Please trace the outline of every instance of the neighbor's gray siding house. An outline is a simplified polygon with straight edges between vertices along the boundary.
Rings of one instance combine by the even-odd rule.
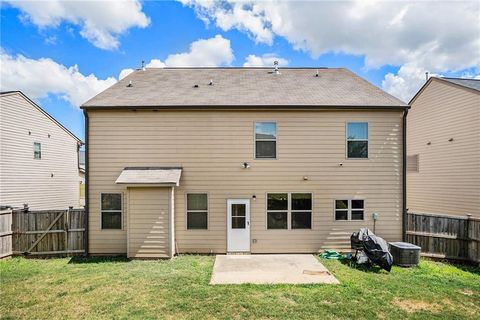
[[[80,207],[80,181],[78,159],[78,149],[82,143],[79,139],[20,91],[2,92],[0,98],[0,206],[23,207],[25,203],[32,209],[38,210],[47,209],[66,209],[70,206]]]
[[[470,214],[480,218],[480,80],[451,78],[438,78],[434,77],[429,79],[410,102],[412,108],[408,117],[408,181],[407,185],[408,193],[408,207],[410,211],[415,212],[436,213],[454,215],[465,215]]]
[[[133,258],[171,257],[174,253],[195,252],[209,253],[242,252],[260,253],[317,252],[325,248],[350,249],[349,234],[361,227],[373,228],[372,213],[379,213],[376,229],[377,234],[391,241],[401,240],[405,202],[404,187],[404,130],[407,105],[345,69],[286,68],[278,71],[262,68],[166,68],[138,70],[82,105],[86,116],[87,170],[88,250],[91,255],[123,254]]]

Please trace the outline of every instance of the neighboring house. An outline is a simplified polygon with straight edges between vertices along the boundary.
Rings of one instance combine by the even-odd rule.
[[[410,102],[412,108],[408,116],[408,198],[408,207],[411,212],[418,212],[460,215],[470,214],[480,218],[480,80],[451,78],[433,78],[429,79]]]
[[[282,253],[316,252],[326,248],[350,248],[350,234],[361,227],[374,228],[373,213],[379,214],[375,232],[388,240],[401,241],[404,200],[404,154],[403,127],[408,106],[346,69],[328,69],[288,68],[277,70],[262,68],[166,68],[138,70],[82,105],[86,117],[87,195],[89,254],[122,254],[138,258],[170,257],[176,252],[223,253],[227,252]]]
[[[80,188],[79,193],[80,203],[79,201],[80,206],[85,206],[85,155],[85,151],[83,150],[79,150],[79,185],[80,183],[79,188]]]
[[[2,92],[0,98],[0,206],[23,207],[25,203],[32,209],[38,210],[49,209],[66,209],[70,206],[79,207],[79,176],[78,149],[82,143],[79,139],[20,91]]]

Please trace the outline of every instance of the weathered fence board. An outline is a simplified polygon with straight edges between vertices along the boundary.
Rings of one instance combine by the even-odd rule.
[[[12,232],[11,228],[12,216],[12,210],[10,209],[0,210],[0,259],[12,255]]]
[[[84,237],[85,233],[85,211],[81,209],[55,210],[44,210],[30,211],[22,209],[23,210],[13,210],[12,215],[13,249],[12,247],[13,254],[40,255],[63,255],[80,254],[85,252],[84,247],[85,241]]]
[[[441,258],[464,260],[476,262],[480,262],[479,240],[480,236],[480,219],[469,216],[464,217],[435,214],[417,213],[407,212],[407,228],[406,235],[407,241],[415,244],[421,247],[423,255]]]

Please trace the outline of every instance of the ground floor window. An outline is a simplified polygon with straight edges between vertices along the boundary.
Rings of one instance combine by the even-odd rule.
[[[122,193],[101,193],[101,229],[122,229]]]
[[[312,193],[267,193],[267,229],[312,229]]]
[[[339,221],[342,220],[364,220],[364,200],[354,199],[347,199],[343,200],[335,200],[335,220]]]
[[[208,229],[208,195],[205,193],[187,193],[187,229]]]

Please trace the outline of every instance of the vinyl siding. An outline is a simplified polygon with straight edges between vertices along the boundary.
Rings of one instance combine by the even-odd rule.
[[[128,224],[127,228],[128,238],[128,257],[135,258],[150,258],[169,257],[169,221],[170,199],[170,188],[135,188],[128,188]]]
[[[424,90],[413,103],[408,118],[408,134],[407,146],[409,155],[419,154],[419,172],[407,173],[408,203],[409,211],[417,212],[438,213],[457,215],[471,214],[480,218],[480,94],[439,80],[433,80]]]
[[[77,155],[77,140],[59,126],[19,93],[13,93],[0,96],[0,204],[21,207],[27,202],[31,209],[66,209],[70,206],[79,207],[79,186],[80,182]],[[41,159],[34,159],[34,142],[41,142]]]
[[[115,191],[126,192],[126,187],[113,183],[126,166],[182,166],[183,170],[179,188],[175,188],[175,238],[180,252],[226,252],[226,236],[227,198],[251,199],[251,252],[256,253],[291,252],[314,252],[327,248],[350,248],[349,236],[352,232],[363,226],[373,228],[372,213],[377,211],[380,215],[376,230],[377,234],[389,240],[401,240],[402,182],[402,111],[157,111],[111,111],[89,110],[89,149],[90,253],[95,254],[125,254],[127,249],[126,230],[112,231],[100,231],[99,193]],[[267,192],[313,192],[313,230],[266,230],[266,196]],[[345,154],[345,127],[347,121],[369,121],[369,159],[347,160]],[[254,121],[277,121],[277,160],[254,160]],[[186,192],[207,192],[209,197],[208,230],[186,230],[186,217],[185,196]],[[334,221],[334,199],[351,198],[365,198],[365,221]],[[243,162],[250,162],[251,169],[242,169]]]

